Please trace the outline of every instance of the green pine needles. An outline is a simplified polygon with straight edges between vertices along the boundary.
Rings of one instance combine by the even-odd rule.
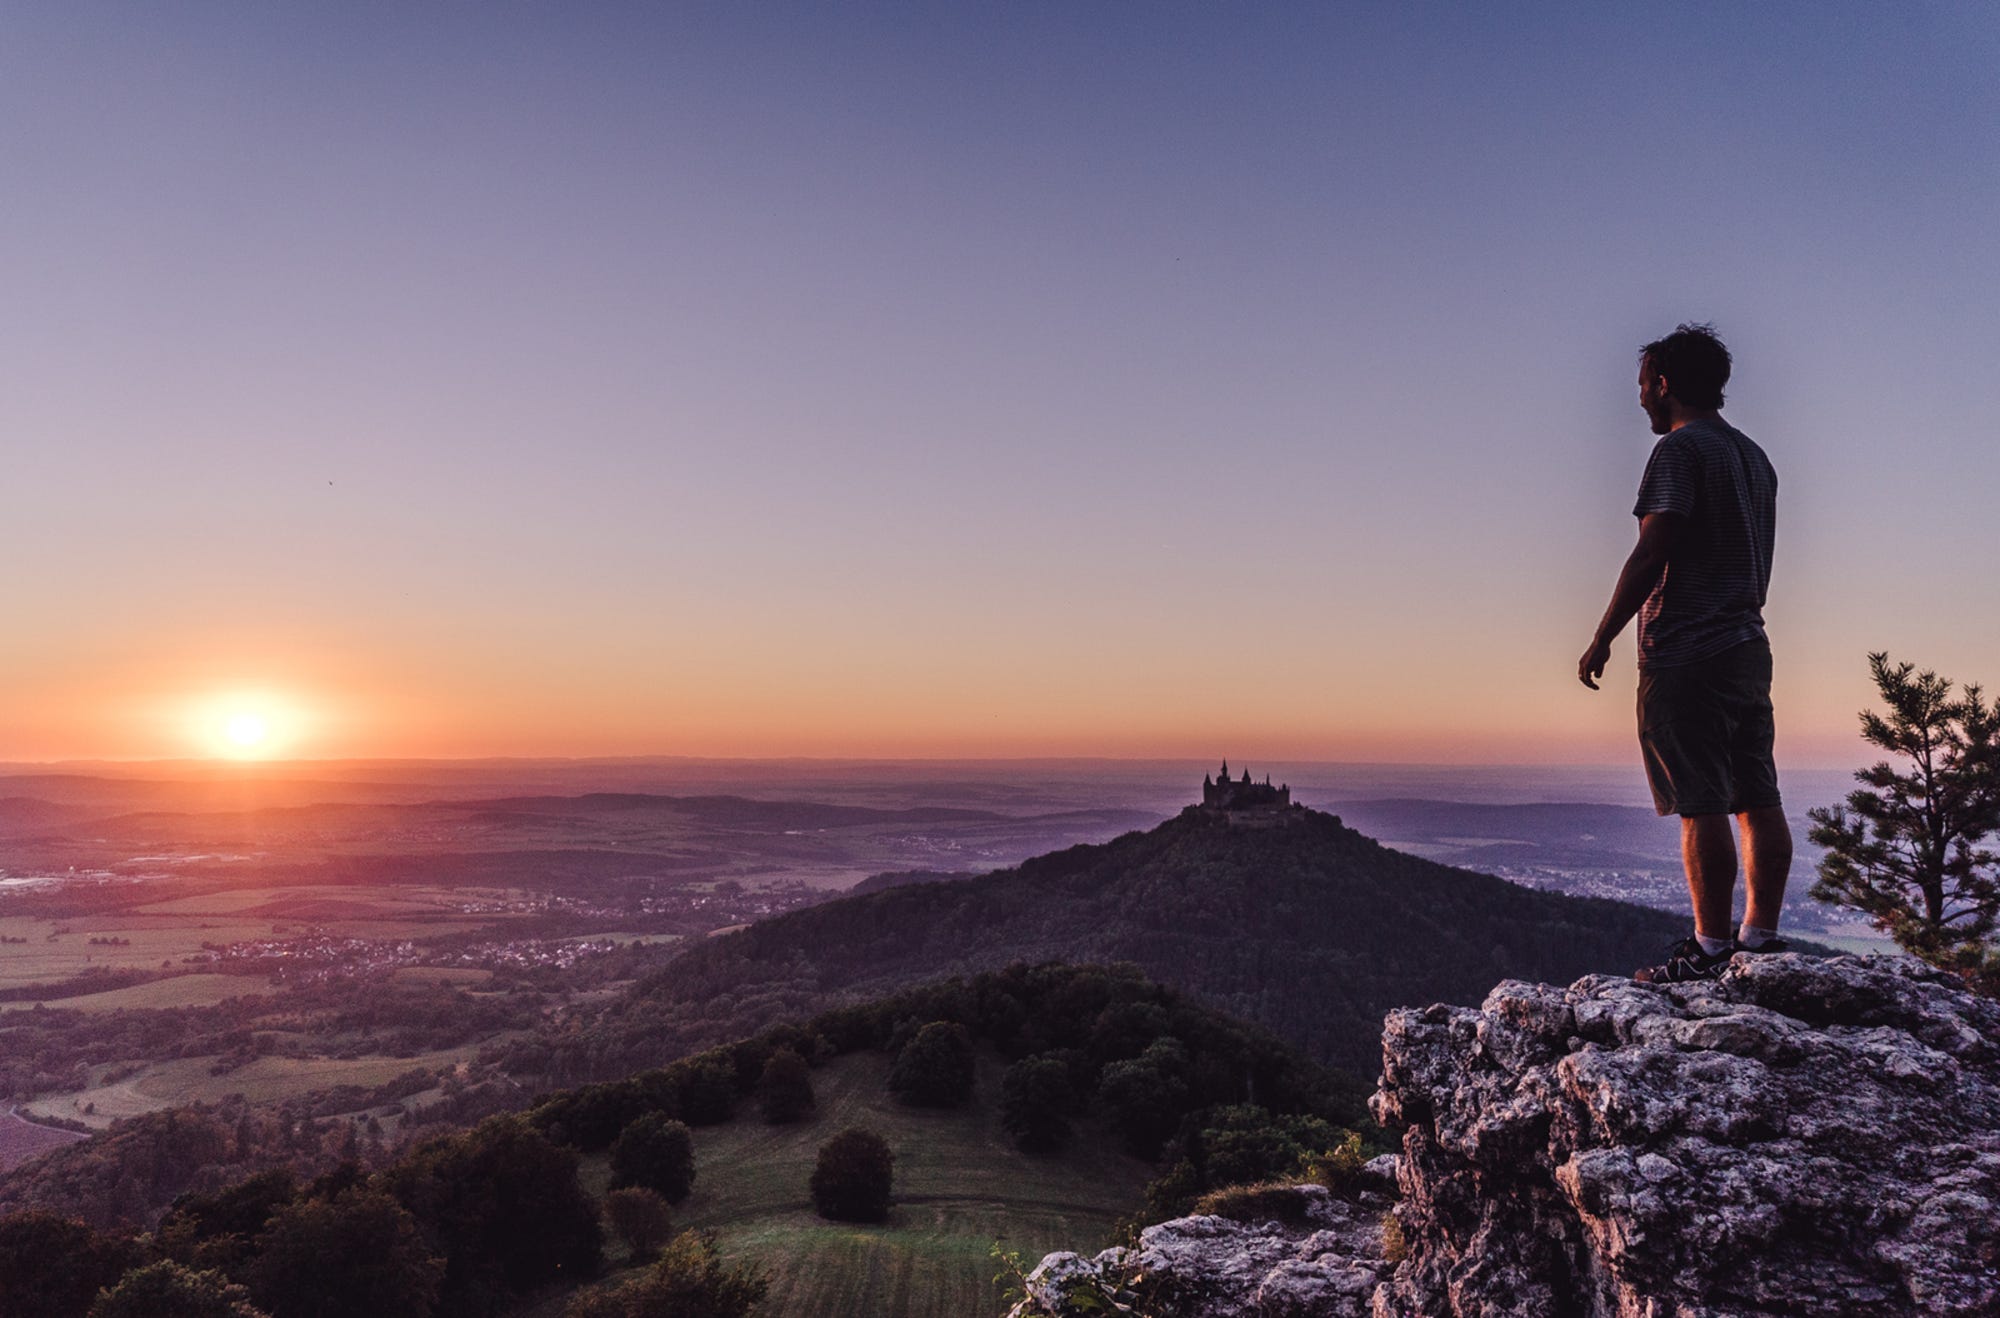
[[[1953,681],[1876,653],[1869,655],[1871,673],[1887,712],[1862,711],[1861,722],[1864,740],[1894,756],[1855,773],[1862,787],[1850,793],[1843,805],[1811,810],[1811,841],[1826,849],[1811,895],[1865,913],[1902,948],[1938,966],[1968,974],[1991,973],[1989,940],[2000,920],[2000,855],[1983,844],[2000,828],[2000,703],[1987,703],[1979,686],[1969,684],[1955,694]]]

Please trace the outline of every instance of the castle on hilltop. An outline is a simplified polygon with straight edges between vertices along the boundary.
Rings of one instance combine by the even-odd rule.
[[[1204,776],[1202,802],[1203,809],[1230,813],[1252,811],[1271,813],[1291,810],[1292,806],[1288,785],[1272,785],[1268,774],[1262,783],[1253,782],[1246,767],[1239,780],[1230,778],[1228,766],[1224,760],[1218,777]]]

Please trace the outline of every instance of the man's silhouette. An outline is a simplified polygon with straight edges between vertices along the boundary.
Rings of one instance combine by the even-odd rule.
[[[1776,934],[1793,847],[1783,814],[1772,753],[1771,656],[1762,616],[1771,567],[1777,478],[1763,450],[1719,415],[1732,358],[1710,326],[1686,324],[1640,350],[1639,397],[1657,440],[1633,510],[1640,520],[1638,543],[1625,563],[1602,621],[1578,666],[1579,679],[1594,691],[1608,661],[1611,641],[1638,616],[1638,725],[1642,754],[1658,813],[1681,815],[1683,857],[1695,918],[1695,936],[1675,944],[1664,963],[1637,971],[1639,980],[1669,982],[1715,977],[1736,951],[1769,952],[1785,948]],[[1740,930],[1730,929],[1737,859],[1731,816],[1741,828],[1747,865],[1747,907]]]

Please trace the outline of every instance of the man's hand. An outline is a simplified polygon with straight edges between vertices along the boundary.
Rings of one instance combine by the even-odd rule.
[[[1610,643],[1602,639],[1593,639],[1592,644],[1579,661],[1578,675],[1584,685],[1593,690],[1599,689],[1596,679],[1603,675],[1610,656]]]
[[[1638,542],[1623,566],[1610,603],[1590,646],[1579,662],[1578,675],[1584,685],[1593,690],[1599,689],[1595,679],[1602,676],[1608,662],[1611,643],[1638,612],[1666,571],[1683,531],[1686,519],[1677,513],[1655,512],[1641,517]]]

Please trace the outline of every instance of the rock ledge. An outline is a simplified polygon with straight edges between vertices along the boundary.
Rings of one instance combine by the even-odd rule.
[[[1147,1229],[1136,1250],[1049,1257],[1016,1315],[1059,1313],[1076,1279],[1144,1276],[1154,1287],[1140,1312],[1155,1315],[1418,1318],[1524,1315],[1600,1318],[1749,1318],[1753,1316],[2000,1315],[2000,1003],[1971,996],[1952,978],[1905,957],[1808,959],[1804,956],[1740,956],[1716,983],[1659,987],[1598,975],[1562,988],[1506,980],[1477,1009],[1443,1006],[1393,1011],[1386,1019],[1377,1119],[1404,1132],[1396,1210],[1408,1254],[1391,1267],[1362,1207],[1329,1202],[1351,1229],[1321,1234],[1193,1217]]]

